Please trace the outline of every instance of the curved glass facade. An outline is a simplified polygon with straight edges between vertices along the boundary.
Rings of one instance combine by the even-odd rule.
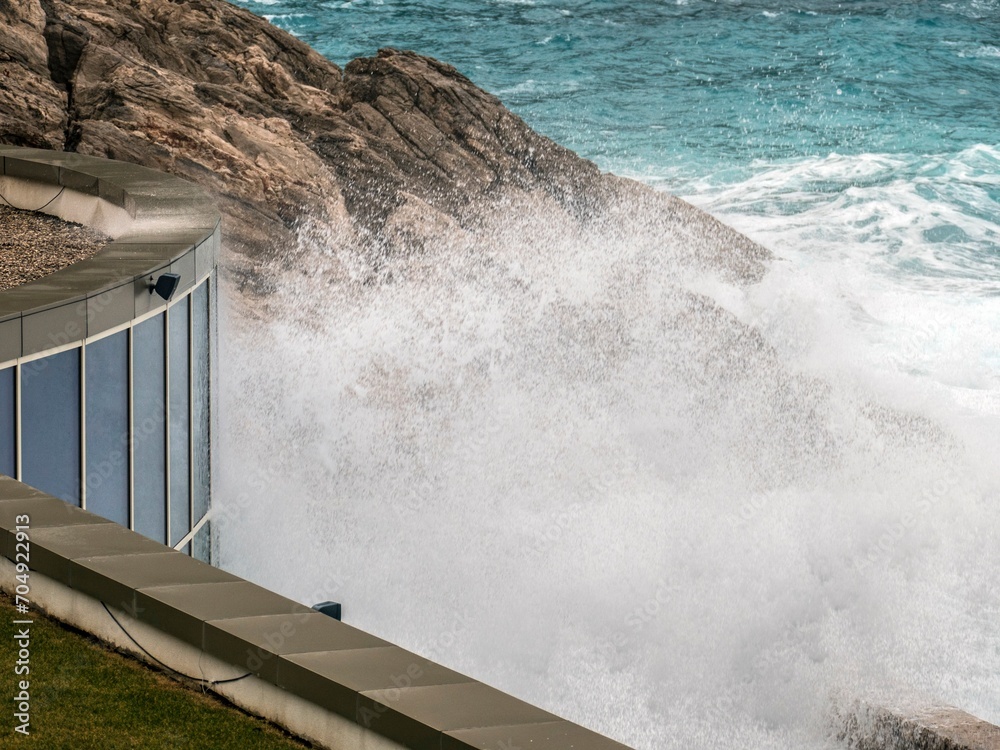
[[[207,562],[212,554],[209,524],[212,472],[211,410],[216,269],[221,235],[221,216],[204,189],[167,174],[137,165],[79,154],[0,145],[0,180],[5,198],[17,205],[37,205],[33,197],[49,195],[43,213],[98,229],[109,237],[105,245],[92,256],[10,289],[0,290],[0,472]],[[156,280],[173,280],[173,292],[154,293]]]
[[[0,366],[0,472],[130,528],[153,539],[208,561],[211,549],[208,522],[211,476],[211,341],[214,274],[209,274],[190,290],[161,309],[81,342]]]

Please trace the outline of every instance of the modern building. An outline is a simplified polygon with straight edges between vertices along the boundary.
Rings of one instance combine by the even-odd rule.
[[[0,196],[6,204],[25,209],[35,209],[103,231],[113,239],[95,256],[0,294],[0,472],[205,561],[211,558],[209,517],[212,475],[212,405],[215,274],[221,218],[202,189],[160,172],[125,163],[45,150],[0,147]],[[150,286],[164,276],[159,293]]]

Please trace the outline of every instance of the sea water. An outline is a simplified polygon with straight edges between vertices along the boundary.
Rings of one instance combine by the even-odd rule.
[[[882,700],[944,700],[1000,722],[1000,596],[997,585],[1000,480],[1000,2],[734,2],[376,1],[247,0],[245,6],[298,36],[340,65],[384,46],[413,49],[451,63],[543,133],[608,169],[682,196],[769,247],[776,255],[763,282],[741,290],[705,278],[689,285],[761,332],[806,401],[817,405],[808,419],[769,389],[770,375],[690,385],[667,364],[692,342],[656,324],[676,303],[629,247],[548,246],[548,258],[516,243],[483,249],[483,259],[454,258],[391,288],[331,291],[327,324],[306,323],[295,311],[303,292],[292,282],[279,289],[267,320],[249,325],[235,306],[224,383],[222,508],[240,506],[219,520],[222,564],[300,599],[342,599],[346,620],[636,747],[822,747],[832,699],[876,692]],[[813,418],[833,437],[810,452]],[[337,250],[317,245],[312,252],[319,269]],[[268,499],[249,506],[235,501],[250,494]]]

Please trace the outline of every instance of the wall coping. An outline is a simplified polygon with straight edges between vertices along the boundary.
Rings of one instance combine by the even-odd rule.
[[[0,362],[37,354],[56,347],[77,343],[166,306],[166,301],[148,292],[148,278],[167,271],[182,276],[177,295],[189,289],[215,269],[219,249],[221,217],[207,192],[197,186],[170,175],[133,164],[72,153],[0,145],[0,192],[14,207],[32,209],[43,205],[42,212],[90,226],[109,234],[113,240],[93,256],[44,277],[0,292]]]
[[[497,750],[529,747],[533,750],[629,750],[624,745],[351,626],[9,478],[0,476],[0,553],[13,563],[16,559],[16,519],[21,514],[29,516],[30,572],[73,593],[130,615],[130,622],[163,634],[216,661],[230,665],[355,726],[413,750]],[[15,585],[11,575],[0,586],[9,590]],[[267,716],[266,704],[254,711]]]

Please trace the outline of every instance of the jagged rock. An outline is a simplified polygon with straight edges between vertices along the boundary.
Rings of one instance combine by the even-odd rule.
[[[740,235],[679,200],[631,182],[600,173],[596,166],[541,136],[452,67],[417,54],[387,49],[339,68],[296,39],[246,11],[217,0],[0,0],[0,142],[58,148],[140,163],[198,182],[218,196],[228,248],[243,254],[248,271],[268,259],[294,264],[302,220],[334,242],[354,243],[374,259],[416,251],[430,243],[457,242],[485,229],[512,206],[547,212],[547,221],[596,228],[614,235],[616,226],[642,229],[651,242],[675,243],[693,227],[712,240],[708,250],[685,240],[682,255],[744,278],[759,275],[766,252]]]
[[[44,35],[46,15],[37,0],[0,0],[0,135],[4,143],[45,148],[62,148],[66,122],[66,90],[54,82],[49,72],[47,44]]]
[[[832,725],[837,738],[850,750],[998,750],[1000,746],[1000,728],[956,708],[944,705],[928,705],[880,706],[854,701],[847,705],[834,707],[831,717]]]

